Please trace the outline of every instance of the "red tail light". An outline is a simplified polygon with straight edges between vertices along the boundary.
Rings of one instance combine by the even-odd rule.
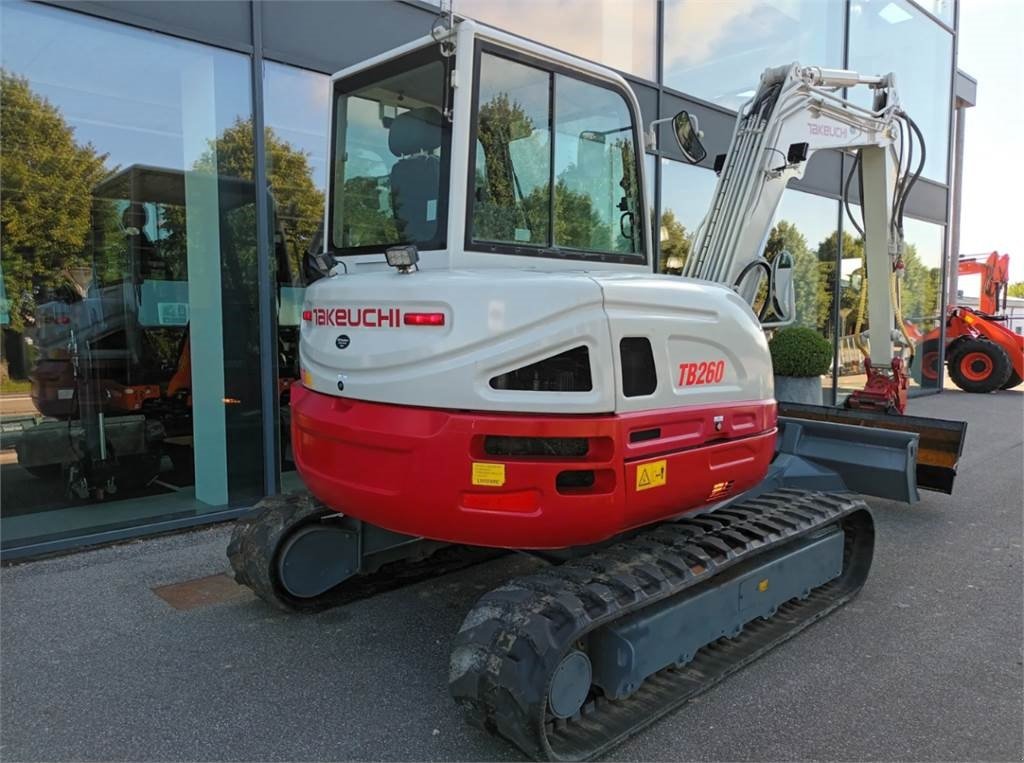
[[[441,326],[445,325],[445,318],[444,313],[405,313],[403,319],[404,325]]]
[[[313,314],[312,310],[303,310],[302,315],[302,320],[307,322],[313,320]]]

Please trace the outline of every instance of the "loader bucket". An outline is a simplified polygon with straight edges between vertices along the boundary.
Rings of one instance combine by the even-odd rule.
[[[919,436],[916,467],[917,487],[951,495],[966,432],[966,422],[919,417],[805,404],[779,402],[778,416],[798,420],[826,421],[850,425],[915,433]]]

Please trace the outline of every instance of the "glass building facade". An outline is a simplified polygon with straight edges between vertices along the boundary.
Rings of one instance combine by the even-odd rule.
[[[304,284],[304,254],[318,245],[327,189],[329,74],[428,33],[438,6],[424,0],[321,2],[120,3],[11,0],[0,4],[0,274],[0,538],[5,559],[234,517],[267,494],[298,487],[288,447],[288,393],[297,375],[297,335]],[[947,268],[957,7],[946,0],[459,0],[456,12],[612,67],[631,82],[647,122],[686,108],[700,117],[710,158],[727,147],[735,110],[751,95],[763,68],[793,61],[874,72],[895,71],[905,105],[923,131],[928,148],[923,177],[907,204],[906,324],[921,335],[940,325]],[[797,323],[816,329],[835,345],[834,372],[823,380],[826,402],[836,401],[863,382],[854,336],[868,328],[861,298],[861,242],[840,200],[848,156],[816,155],[803,179],[788,188],[766,245],[791,251],[797,272]],[[715,186],[709,158],[702,166],[687,165],[665,140],[644,161],[658,271],[679,273]],[[942,384],[916,375],[915,387]]]

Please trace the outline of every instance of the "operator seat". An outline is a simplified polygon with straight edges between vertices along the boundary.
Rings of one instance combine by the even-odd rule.
[[[429,241],[437,236],[440,181],[440,158],[433,153],[442,145],[442,115],[436,108],[428,106],[410,110],[395,117],[389,129],[389,149],[399,160],[392,168],[390,174],[390,189],[394,214],[406,241]]]

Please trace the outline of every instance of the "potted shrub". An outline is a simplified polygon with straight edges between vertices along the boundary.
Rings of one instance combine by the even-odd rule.
[[[790,327],[779,330],[769,342],[769,347],[773,364],[775,391],[775,397],[778,401],[822,405],[822,391],[821,376],[829,370],[833,355],[832,344],[814,330],[806,327]]]

